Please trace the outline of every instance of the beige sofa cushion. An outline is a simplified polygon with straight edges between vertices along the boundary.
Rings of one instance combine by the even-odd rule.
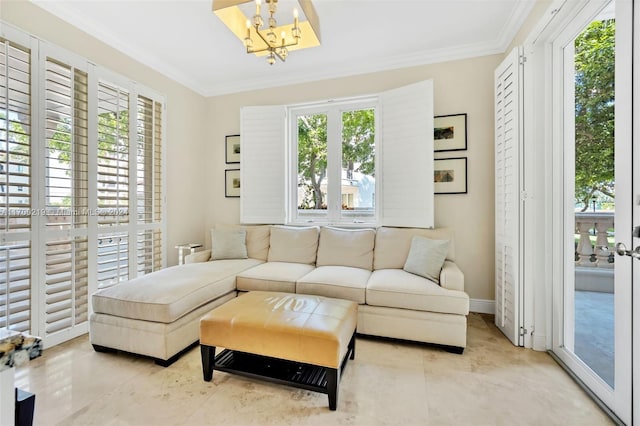
[[[299,263],[275,262],[268,262],[242,272],[238,274],[236,279],[237,289],[241,291],[271,291],[295,293],[296,283],[297,280],[313,270],[315,266]]]
[[[449,290],[441,287],[431,281],[400,269],[384,269],[374,271],[368,282],[366,292],[366,301],[368,305],[395,308],[399,308],[440,313],[465,315],[469,314],[469,298],[467,294],[461,291]]]
[[[248,257],[251,258],[266,261],[268,256],[270,239],[270,233],[271,225],[240,225],[216,224],[214,229],[242,229],[246,231],[246,248]]]
[[[320,233],[316,265],[319,266],[345,266],[371,270],[373,262],[373,253],[375,238],[375,230],[371,229],[361,229],[353,230],[328,227],[322,227]]]
[[[170,323],[192,311],[196,308],[236,289],[236,274],[251,267],[258,265],[263,262],[253,259],[235,259],[189,264],[171,267],[98,291],[91,296],[94,312],[135,319],[157,322]]]
[[[450,242],[446,258],[448,260],[455,261],[455,256],[453,238],[453,233],[449,228],[431,229],[379,227],[376,232],[373,269],[402,269],[406,261],[410,248],[413,236],[417,235],[429,238],[441,240],[449,240]]]
[[[417,236],[413,236],[409,253],[403,269],[408,272],[421,276],[439,284],[440,282],[440,274],[447,254],[449,242],[448,240],[438,240]]]
[[[272,226],[270,236],[270,245],[268,257],[268,262],[286,262],[308,264],[315,264],[318,244],[319,227],[312,227]]]
[[[236,259],[247,259],[246,235],[246,231],[242,229],[211,229],[211,240],[212,244],[211,253],[211,260]]]
[[[350,300],[361,304],[365,304],[365,289],[371,272],[365,269],[342,266],[322,266],[315,269],[298,280],[296,284],[296,293],[317,295],[335,298]]]

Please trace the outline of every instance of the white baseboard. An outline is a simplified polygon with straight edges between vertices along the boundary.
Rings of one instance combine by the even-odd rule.
[[[470,312],[493,314],[495,313],[495,300],[475,299],[470,299]]]

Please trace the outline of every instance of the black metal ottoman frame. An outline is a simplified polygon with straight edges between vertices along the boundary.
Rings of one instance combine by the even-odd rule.
[[[355,359],[355,331],[348,345],[348,349],[342,362],[340,368],[336,369],[286,360],[226,349],[216,356],[214,346],[201,345],[201,352],[204,381],[212,381],[213,370],[217,370],[295,387],[327,394],[329,401],[329,410],[336,410],[340,378],[349,358]]]

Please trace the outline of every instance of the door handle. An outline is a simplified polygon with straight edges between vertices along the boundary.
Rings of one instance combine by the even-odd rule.
[[[621,256],[629,256],[635,258],[640,258],[640,246],[637,246],[633,251],[631,250],[627,250],[627,249],[624,243],[620,242],[618,242],[615,247],[616,253]]]

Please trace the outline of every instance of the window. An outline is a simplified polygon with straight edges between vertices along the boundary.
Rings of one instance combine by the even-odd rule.
[[[291,108],[288,114],[292,131],[291,146],[295,169],[292,175],[297,177],[295,191],[290,198],[297,204],[291,210],[294,214],[290,222],[315,223],[376,223],[375,197],[376,187],[375,180],[376,98],[365,101],[337,103],[333,102],[311,107],[299,107]]]
[[[51,346],[87,332],[90,308],[89,295],[97,289],[148,273],[164,266],[164,256],[163,135],[164,100],[161,95],[49,43],[43,43],[18,30],[2,28],[5,38],[0,38],[0,242],[0,326],[43,336],[45,346]]]
[[[248,106],[241,109],[241,186],[240,209],[242,223],[337,224],[355,226],[375,226],[379,225],[429,228],[434,226],[433,205],[433,82],[428,80],[363,98],[334,100],[315,104],[282,106]]]

